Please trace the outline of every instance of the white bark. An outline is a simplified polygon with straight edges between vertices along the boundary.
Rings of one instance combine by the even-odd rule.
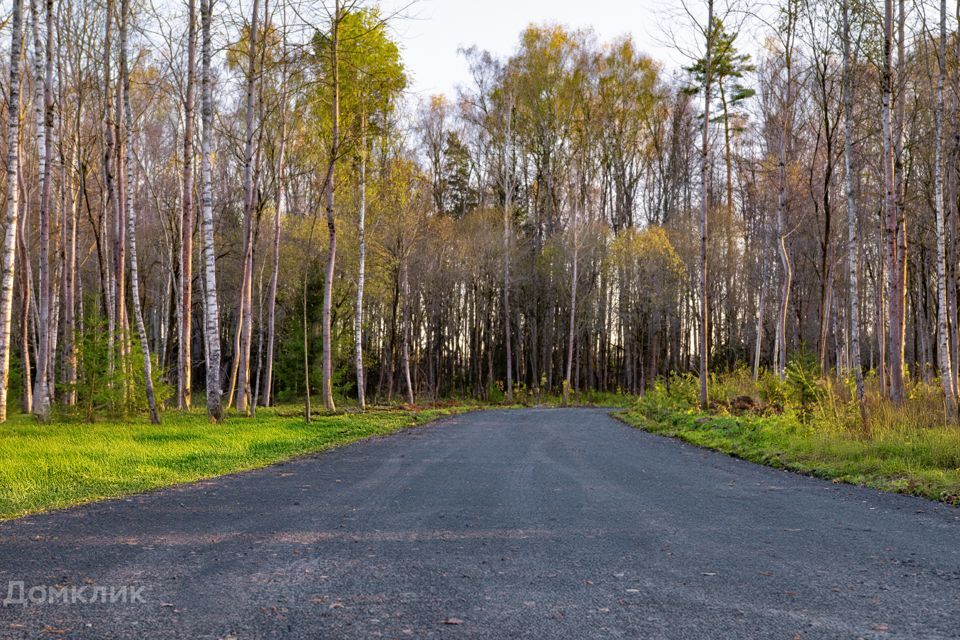
[[[255,128],[254,123],[256,70],[256,57],[258,42],[260,0],[253,0],[251,20],[249,32],[246,89],[245,116],[244,175],[244,212],[243,235],[244,249],[240,309],[240,325],[238,329],[240,341],[238,353],[236,401],[237,410],[247,412],[251,395],[250,380],[250,359],[252,339],[253,241],[253,218],[255,202],[254,140]]]
[[[358,404],[361,411],[366,409],[365,394],[366,381],[363,360],[363,305],[365,274],[366,246],[365,233],[366,199],[366,163],[367,159],[366,138],[366,114],[363,112],[361,124],[360,172],[358,226],[359,260],[357,284],[357,293],[354,330],[355,334],[355,365],[357,382]]]
[[[127,239],[129,251],[131,293],[134,315],[143,357],[145,391],[152,424],[160,423],[152,379],[151,353],[140,303],[139,276],[136,237],[136,217],[134,197],[134,177],[133,166],[134,162],[132,150],[133,140],[132,134],[133,128],[132,111],[129,94],[130,90],[128,50],[128,34],[129,0],[121,0],[120,43],[120,56],[124,119],[126,138],[124,148],[124,161],[126,172],[126,183],[124,187],[127,224]]]
[[[7,203],[6,222],[0,279],[0,422],[6,421],[7,413],[7,396],[9,377],[11,322],[19,208],[19,142],[20,120],[20,61],[23,0],[13,0],[12,29],[10,52],[9,77],[7,151]]]
[[[411,333],[410,326],[412,321],[410,312],[411,306],[410,301],[408,260],[409,256],[405,253],[402,259],[401,269],[403,304],[402,362],[403,374],[407,392],[407,401],[409,405],[414,405],[415,399],[412,383],[410,363],[410,343]]]
[[[506,399],[508,403],[512,403],[514,399],[511,308],[510,301],[511,279],[511,258],[512,212],[514,184],[512,158],[510,148],[513,132],[513,98],[512,93],[508,100],[508,108],[506,114],[506,127],[503,154],[503,175],[504,197],[503,232],[503,312],[506,370]]]
[[[177,404],[180,409],[189,410],[191,406],[192,374],[192,336],[193,236],[194,148],[194,105],[196,50],[196,11],[195,0],[190,0],[188,4],[187,73],[184,106],[184,124],[181,208],[180,303],[177,376]]]
[[[339,25],[342,18],[341,1],[336,0],[331,29],[330,59],[331,65],[331,88],[333,93],[332,108],[332,136],[328,169],[325,183],[326,191],[326,216],[329,240],[325,278],[322,315],[323,353],[322,371],[323,375],[322,383],[325,408],[329,411],[336,411],[332,388],[332,334],[331,327],[332,305],[332,292],[335,270],[337,239],[334,211],[335,173],[337,157],[340,151],[339,127],[340,123],[339,50]]]
[[[213,116],[211,56],[211,0],[200,0],[202,28],[201,115],[202,120],[201,155],[202,211],[204,273],[205,281],[204,296],[205,340],[208,365],[206,375],[207,403],[208,418],[219,423],[222,418],[220,371],[221,367],[219,313],[217,295],[214,231],[212,207],[212,173],[211,156]]]
[[[706,39],[704,99],[704,111],[702,123],[701,164],[700,257],[700,333],[699,340],[700,362],[700,400],[701,408],[707,410],[709,404],[708,391],[708,371],[709,321],[707,263],[709,192],[709,154],[710,150],[709,137],[710,110],[712,94],[712,64],[714,25],[714,0],[707,0],[708,8],[708,16],[705,34]]]
[[[950,424],[957,423],[957,404],[954,392],[953,376],[948,329],[947,310],[946,263],[945,202],[943,167],[944,88],[946,72],[946,41],[948,36],[946,26],[946,0],[940,0],[940,15],[939,68],[936,98],[935,125],[935,191],[937,262],[936,268],[938,305],[937,310],[938,358],[941,382],[945,397],[946,420]]]
[[[861,360],[860,333],[858,237],[858,211],[854,185],[853,144],[853,99],[853,84],[851,66],[849,11],[849,0],[843,0],[843,78],[845,183],[847,202],[848,232],[848,269],[849,279],[848,290],[849,308],[848,312],[850,365],[854,375],[857,400],[862,416],[865,416],[864,393],[864,378]]]
[[[52,62],[53,27],[52,22],[52,0],[47,0],[48,9],[45,23],[46,43],[40,36],[40,9],[37,0],[31,0],[32,30],[34,44],[33,53],[35,130],[38,158],[38,173],[40,184],[39,211],[38,217],[40,228],[39,259],[39,338],[36,367],[37,373],[34,383],[34,397],[33,410],[41,421],[49,420],[51,399],[49,394],[50,356],[51,333],[47,328],[50,323],[51,301],[50,252],[50,188],[53,145],[50,139],[53,125]]]

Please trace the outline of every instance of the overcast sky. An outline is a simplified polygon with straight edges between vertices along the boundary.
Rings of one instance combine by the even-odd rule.
[[[661,28],[663,0],[537,0],[416,0],[381,0],[382,9],[388,14],[407,7],[393,23],[393,28],[402,45],[404,58],[412,77],[412,92],[422,98],[439,92],[453,95],[457,86],[469,82],[465,60],[457,53],[458,47],[475,45],[501,56],[509,55],[517,44],[520,32],[530,23],[555,22],[573,28],[592,27],[603,42],[629,32],[640,49],[674,69],[682,59],[663,43],[666,39]]]

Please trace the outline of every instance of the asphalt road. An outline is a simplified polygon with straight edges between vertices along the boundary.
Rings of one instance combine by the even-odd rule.
[[[21,582],[36,602],[0,606],[0,637],[133,638],[502,638],[571,639],[618,638],[723,639],[960,638],[960,511],[936,503],[835,484],[758,466],[631,429],[598,410],[541,410],[478,412],[254,472],[0,524],[0,596],[8,596],[8,582]],[[67,587],[52,604],[38,587]],[[138,602],[98,602],[111,592]],[[61,602],[67,592],[95,602]]]

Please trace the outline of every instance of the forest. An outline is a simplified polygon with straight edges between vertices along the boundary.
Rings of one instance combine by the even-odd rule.
[[[678,1],[669,23],[685,35],[673,41],[688,63],[676,69],[651,57],[628,35],[604,42],[590,28],[534,23],[518,35],[512,54],[498,57],[479,44],[461,50],[471,73],[455,95],[413,96],[395,23],[404,17],[356,0],[301,3],[291,0],[144,2],[137,0],[14,0],[2,26],[6,173],[0,289],[0,416],[23,411],[46,421],[56,412],[89,418],[161,414],[204,406],[211,421],[281,403],[305,403],[306,411],[470,397],[490,402],[589,393],[643,394],[658,382],[686,374],[699,379],[701,405],[710,405],[708,384],[723,372],[784,379],[796,364],[843,385],[863,412],[869,394],[897,406],[918,388],[936,390],[937,415],[955,424],[960,386],[960,6],[887,0],[785,0],[761,13],[731,0]]]

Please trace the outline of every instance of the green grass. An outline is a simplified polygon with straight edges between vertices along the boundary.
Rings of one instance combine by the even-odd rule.
[[[820,400],[803,412],[787,407],[784,411],[732,416],[720,400],[714,413],[706,414],[697,409],[685,389],[668,391],[659,386],[617,417],[631,425],[755,462],[836,481],[918,496],[960,506],[960,430],[936,420],[936,405],[928,406],[923,420],[917,405],[927,400],[910,400],[902,407],[894,407],[875,398],[871,401],[870,416],[866,429],[860,422],[855,408],[828,393],[821,395]]]
[[[307,425],[298,406],[258,410],[256,419],[232,417],[221,425],[209,425],[203,412],[182,414],[171,411],[164,414],[162,426],[152,426],[146,421],[88,423],[63,419],[51,424],[38,424],[31,416],[15,415],[0,427],[0,521],[45,510],[134,493],[260,467],[301,454],[317,452],[373,436],[383,435],[471,409],[465,404],[419,410],[380,409],[361,414],[318,415]]]

